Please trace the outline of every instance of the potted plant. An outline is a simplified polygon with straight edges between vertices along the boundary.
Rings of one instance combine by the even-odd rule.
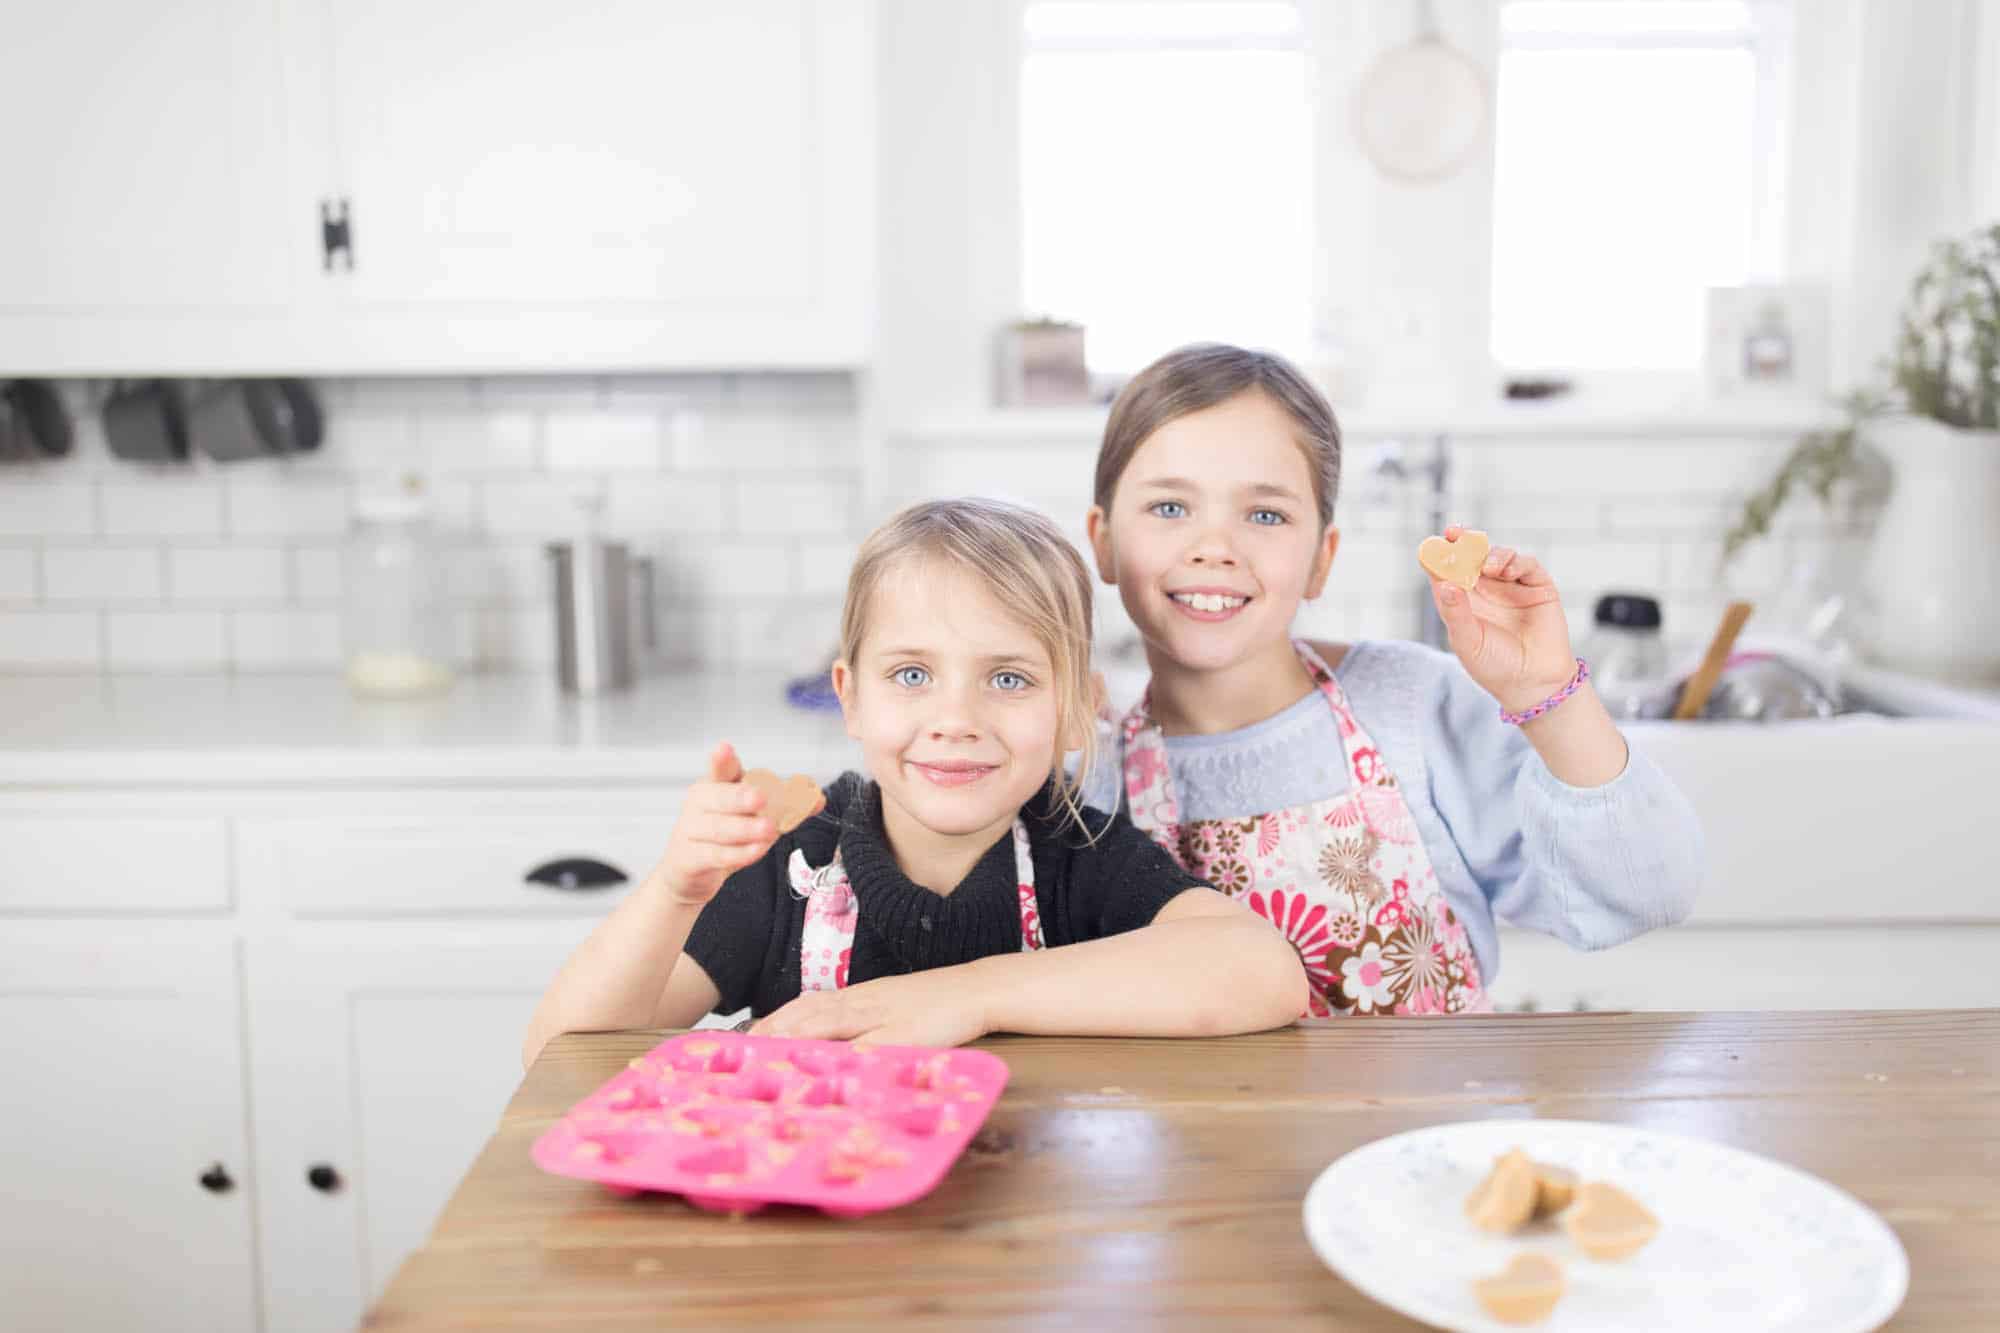
[[[1954,680],[2000,680],[2000,567],[1985,550],[2000,531],[2000,223],[1940,243],[1915,278],[1882,386],[1858,390],[1843,400],[1847,420],[1839,428],[1803,436],[1768,483],[1748,498],[1724,540],[1724,562],[1765,532],[1794,490],[1803,485],[1831,506],[1837,482],[1863,477],[1871,454],[1887,462],[1892,479],[1863,572],[1863,589],[1871,604],[1862,622],[1870,656],[1885,665]]]

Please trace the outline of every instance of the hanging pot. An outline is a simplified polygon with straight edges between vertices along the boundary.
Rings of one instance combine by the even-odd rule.
[[[243,379],[200,382],[190,391],[188,409],[189,435],[204,453],[220,462],[295,454],[317,448],[322,438],[323,418],[309,384],[297,379]]]
[[[73,446],[72,422],[58,392],[52,382],[36,379],[0,381],[0,398],[4,398],[16,441],[15,447],[23,457],[36,460],[66,456]]]
[[[4,394],[0,394],[0,463],[22,462],[31,461],[33,456],[26,423]],[[0,387],[4,387],[5,382],[0,382]]]
[[[148,380],[115,383],[102,408],[101,419],[112,455],[132,462],[167,463],[185,461],[188,456],[187,434],[179,390],[170,380]]]
[[[1490,116],[1491,96],[1486,75],[1474,59],[1450,45],[1440,33],[1431,0],[1422,0],[1418,38],[1383,55],[1366,74],[1354,98],[1354,126],[1362,150],[1377,170],[1390,178],[1411,183],[1426,183],[1448,178],[1468,161],[1485,137]]]

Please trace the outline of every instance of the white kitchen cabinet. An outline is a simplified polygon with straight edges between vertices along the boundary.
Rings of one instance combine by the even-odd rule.
[[[520,1044],[535,1003],[560,964],[595,922],[586,918],[535,922],[326,923],[252,943],[249,988],[263,1229],[263,1286],[267,1329],[296,1333],[352,1329],[406,1256],[422,1242],[454,1187],[491,1131],[521,1075]]]
[[[7,166],[6,206],[0,208],[0,331],[45,322],[53,332],[70,328],[77,352],[87,327],[110,328],[110,312],[169,314],[177,308],[198,307],[255,320],[282,308],[288,296],[287,244],[304,240],[306,216],[290,195],[285,167],[280,24],[275,6],[255,0],[79,0],[55,6],[24,0],[0,0],[7,56],[0,84],[0,158]],[[40,354],[0,332],[0,361],[10,373],[32,368]]]
[[[1967,922],[1919,925],[1879,923],[1754,927],[1684,926],[1653,932],[1608,950],[1584,954],[1546,936],[1515,930],[1501,931],[1501,964],[1493,993],[1497,1009],[1790,1010],[2000,1007],[2000,975],[1990,963],[2000,945],[2000,924]]]
[[[874,278],[874,26],[871,0],[746,0],[726,5],[492,3],[199,0],[89,0],[62,13],[0,0],[28,51],[0,82],[0,147],[35,206],[1,215],[0,364],[13,374],[438,373],[686,368],[853,367],[866,359]],[[322,224],[345,219],[344,239]]]
[[[6,1069],[4,1183],[0,1189],[0,1323],[13,1330],[253,1331],[259,1326],[254,1242],[255,1176],[248,1146],[236,947],[218,923],[152,922],[144,925],[15,919],[0,928],[0,1066]]]

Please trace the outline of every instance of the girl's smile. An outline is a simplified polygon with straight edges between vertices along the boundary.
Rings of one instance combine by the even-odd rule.
[[[1229,619],[1239,612],[1253,600],[1249,594],[1221,587],[1204,586],[1170,590],[1167,595],[1170,601],[1185,614],[1194,619],[1213,623]]]
[[[909,760],[908,764],[933,785],[946,788],[964,787],[980,781],[997,770],[998,765],[964,760],[947,760],[932,762]]]

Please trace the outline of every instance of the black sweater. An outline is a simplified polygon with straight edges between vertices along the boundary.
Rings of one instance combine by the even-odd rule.
[[[1021,928],[1011,832],[1003,834],[948,896],[915,884],[902,873],[884,839],[880,792],[876,784],[850,771],[827,789],[827,810],[779,839],[762,858],[732,875],[698,918],[684,947],[720,990],[719,1014],[750,1007],[760,1017],[799,996],[804,900],[792,892],[787,866],[796,847],[814,869],[829,863],[837,846],[859,905],[859,922],[849,964],[849,984],[1021,950]],[[1203,886],[1125,817],[1085,808],[1085,819],[1096,841],[1088,842],[1065,817],[1050,785],[1025,808],[1043,935],[1050,948],[1146,926],[1169,900],[1190,888]]]

